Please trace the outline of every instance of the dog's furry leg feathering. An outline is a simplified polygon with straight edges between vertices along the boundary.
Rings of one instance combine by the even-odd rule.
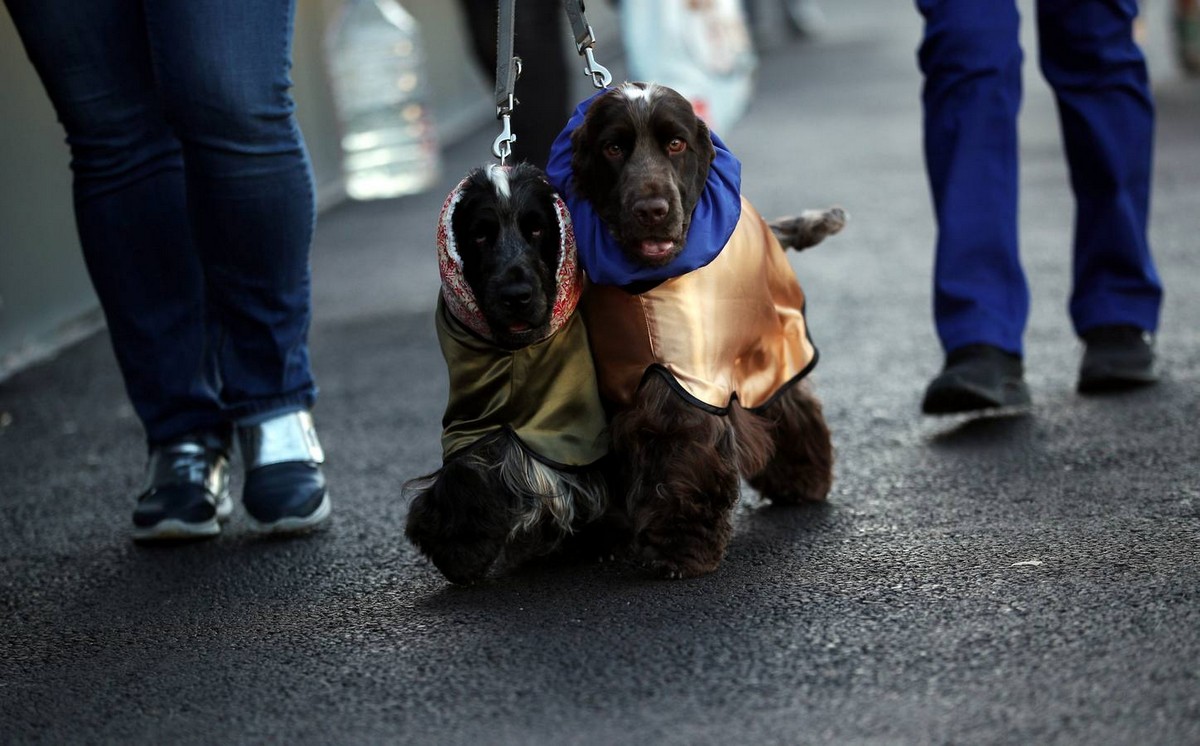
[[[822,413],[821,404],[808,388],[807,381],[792,386],[759,413],[771,429],[775,447],[764,468],[745,472],[748,483],[764,497],[778,504],[793,504],[825,500],[832,485],[834,456],[830,432]]]
[[[530,456],[506,432],[452,460],[432,475],[409,482],[405,490],[413,495],[406,525],[406,535],[450,581],[465,584],[480,580],[503,553],[514,564],[555,550],[563,539],[602,514],[607,509],[607,488],[602,474],[589,469],[575,473],[553,470]]]
[[[732,424],[726,417],[705,412],[685,402],[661,377],[649,376],[640,388],[635,404],[613,417],[612,432],[614,452],[623,466],[627,505],[633,529],[635,548],[642,560],[663,577],[694,577],[714,571],[723,557],[732,532],[731,511],[738,498],[738,473],[735,454],[735,436]]]
[[[453,460],[431,475],[413,480],[405,485],[404,492],[412,496],[405,528],[405,535],[452,583],[468,584],[482,578],[500,555],[512,527],[515,505],[511,493],[499,487],[492,465],[495,448],[481,447],[461,458]]]

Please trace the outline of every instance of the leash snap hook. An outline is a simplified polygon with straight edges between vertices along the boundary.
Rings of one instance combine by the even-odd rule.
[[[517,136],[511,131],[510,110],[501,109],[498,113],[498,117],[502,122],[502,131],[495,139],[492,146],[492,151],[495,156],[500,159],[501,165],[505,165],[505,161],[512,151],[512,143],[516,142]]]
[[[502,123],[502,131],[495,139],[492,146],[492,152],[500,160],[503,167],[507,158],[512,152],[512,145],[517,139],[517,135],[511,131],[511,114],[516,104],[513,94],[509,92],[506,103],[497,107],[497,117]],[[520,63],[519,58],[514,58],[519,72]]]
[[[610,71],[596,61],[593,48],[596,40],[592,27],[588,24],[586,38],[577,44],[577,52],[586,58],[584,73],[592,78],[593,84],[597,89],[606,88],[612,81],[613,77]]]

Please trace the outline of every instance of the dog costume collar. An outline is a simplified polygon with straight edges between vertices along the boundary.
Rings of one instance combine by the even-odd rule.
[[[468,178],[464,178],[448,195],[444,202],[438,222],[436,239],[442,288],[441,295],[453,316],[474,333],[486,340],[494,341],[490,327],[480,308],[472,290],[463,273],[462,259],[457,250],[452,226],[453,212],[460,201]],[[582,291],[582,274],[578,263],[575,237],[570,214],[561,197],[555,194],[555,210],[558,221],[560,240],[556,273],[557,293],[553,303],[548,331],[544,340],[556,333],[574,313]],[[508,168],[492,164],[488,168]]]
[[[627,257],[595,212],[590,202],[572,190],[572,157],[571,134],[582,124],[585,114],[592,102],[612,89],[604,89],[581,103],[553,144],[546,172],[551,184],[565,199],[580,240],[578,251],[585,272],[592,283],[621,286],[654,284],[708,265],[727,243],[738,223],[741,209],[740,188],[741,164],[715,133],[709,133],[716,152],[704,189],[694,210],[683,250],[673,261],[661,267],[642,267]]]

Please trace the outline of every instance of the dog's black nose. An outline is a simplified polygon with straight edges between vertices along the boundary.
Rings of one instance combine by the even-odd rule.
[[[662,222],[669,210],[669,205],[666,199],[661,197],[652,197],[639,200],[633,204],[633,211],[636,218],[644,225],[651,226]]]
[[[508,284],[500,288],[498,295],[501,302],[510,309],[519,311],[529,306],[533,297],[533,288],[531,284],[524,282],[517,282]]]

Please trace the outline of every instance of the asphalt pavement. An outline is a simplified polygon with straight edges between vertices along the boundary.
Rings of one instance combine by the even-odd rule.
[[[763,56],[754,108],[724,138],[744,163],[744,191],[767,217],[838,203],[852,216],[846,232],[792,259],[808,294],[811,329],[823,356],[815,377],[838,448],[837,480],[827,506],[770,508],[745,490],[729,555],[717,573],[690,581],[661,582],[623,563],[548,565],[502,573],[473,588],[450,587],[403,539],[402,481],[437,467],[446,379],[433,332],[436,216],[444,194],[470,166],[487,161],[492,128],[448,150],[442,182],[428,194],[380,203],[342,205],[321,216],[314,257],[316,315],[310,341],[322,393],[315,415],[326,449],[336,515],[327,529],[296,541],[254,537],[240,508],[220,539],[182,547],[146,549],[128,541],[129,514],[143,474],[142,433],[125,400],[106,335],[99,334],[0,384],[0,741],[6,743],[234,743],[597,744],[949,743],[1182,744],[1200,742],[1200,84],[1180,77],[1167,52],[1165,3],[1150,4],[1147,31],[1159,116],[1151,239],[1168,292],[1158,341],[1163,381],[1155,387],[1120,396],[1084,398],[1073,392],[1080,351],[1066,315],[1072,204],[1052,100],[1038,73],[1030,29],[1022,132],[1021,239],[1033,295],[1025,365],[1035,404],[1021,416],[927,419],[917,412],[923,387],[942,362],[929,314],[933,226],[922,162],[915,48],[921,24],[909,2],[824,3],[830,27],[820,39],[782,46]]]

